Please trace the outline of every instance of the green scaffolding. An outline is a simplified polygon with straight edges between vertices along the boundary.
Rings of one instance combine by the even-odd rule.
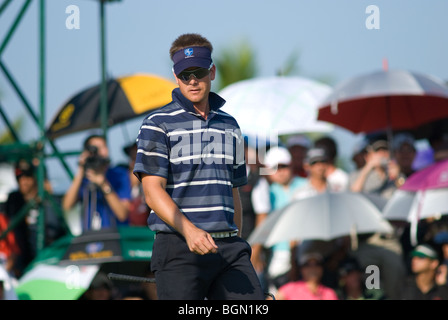
[[[44,190],[45,170],[45,159],[52,157],[58,158],[69,177],[73,180],[73,174],[64,157],[73,154],[73,152],[65,153],[60,152],[52,139],[48,138],[45,133],[45,120],[46,76],[45,72],[46,62],[46,32],[45,25],[46,19],[45,14],[46,0],[39,0],[38,10],[39,38],[38,48],[39,74],[39,91],[38,112],[27,99],[23,91],[2,59],[2,55],[33,0],[24,0],[18,13],[0,44],[0,68],[17,95],[31,119],[38,125],[39,135],[37,142],[27,143],[21,141],[19,135],[13,127],[0,100],[0,116],[6,125],[15,142],[10,145],[0,145],[0,161],[15,161],[19,159],[37,158],[39,163],[37,169],[38,195],[37,199],[27,204],[10,223],[9,228],[0,234],[0,240],[6,237],[7,233],[14,229],[25,216],[31,206],[37,206],[39,211],[37,241],[37,252],[41,252],[45,245],[45,215],[43,201],[48,199],[62,218],[62,210],[51,196]],[[107,100],[105,32],[105,3],[122,0],[93,0],[98,2],[100,6],[100,35],[101,50],[100,54],[101,74],[101,95],[100,99],[101,121],[101,126],[104,137],[107,138]],[[0,7],[0,19],[3,14],[12,0],[4,0]],[[45,153],[45,148],[47,144],[51,147],[52,153]],[[66,230],[70,232],[66,224]]]

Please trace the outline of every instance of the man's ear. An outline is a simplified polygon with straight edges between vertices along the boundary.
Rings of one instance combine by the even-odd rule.
[[[173,71],[173,75],[175,80],[177,84],[178,85],[179,85],[179,81],[180,81],[176,75],[173,69],[172,73]]]
[[[216,68],[215,64],[213,64],[210,70],[210,78],[211,80],[215,80],[216,72]]]

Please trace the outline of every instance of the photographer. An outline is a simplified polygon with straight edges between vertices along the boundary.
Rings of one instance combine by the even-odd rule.
[[[387,184],[390,179],[388,169],[390,155],[387,141],[383,140],[376,140],[367,147],[367,153],[365,157],[366,162],[364,166],[351,174],[350,178],[351,192],[375,193],[381,195]]]
[[[78,166],[78,170],[67,192],[64,196],[62,203],[64,210],[70,210],[79,200],[82,205],[82,227],[84,231],[91,229],[97,230],[102,228],[113,227],[122,224],[127,224],[130,196],[130,183],[128,173],[126,168],[118,167],[110,167],[109,152],[106,141],[102,135],[91,135],[84,141],[84,149],[79,158]]]

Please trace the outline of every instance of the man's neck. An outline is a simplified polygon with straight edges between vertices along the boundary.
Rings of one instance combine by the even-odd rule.
[[[321,192],[325,191],[327,187],[327,183],[326,179],[322,179],[319,177],[311,177],[310,176],[309,181],[313,188],[320,192]]]
[[[194,109],[205,119],[207,119],[207,117],[210,111],[210,109],[208,101],[204,103],[194,104],[193,105]]]
[[[430,288],[431,290],[435,284],[434,275],[433,273],[421,272],[423,273],[418,274],[415,279],[417,287],[419,288],[421,292],[425,293],[429,292]]]

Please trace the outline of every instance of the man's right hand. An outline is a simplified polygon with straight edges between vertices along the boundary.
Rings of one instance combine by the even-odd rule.
[[[184,236],[190,251],[197,254],[202,255],[213,253],[217,253],[218,248],[210,234],[203,230],[195,227],[185,232]]]

